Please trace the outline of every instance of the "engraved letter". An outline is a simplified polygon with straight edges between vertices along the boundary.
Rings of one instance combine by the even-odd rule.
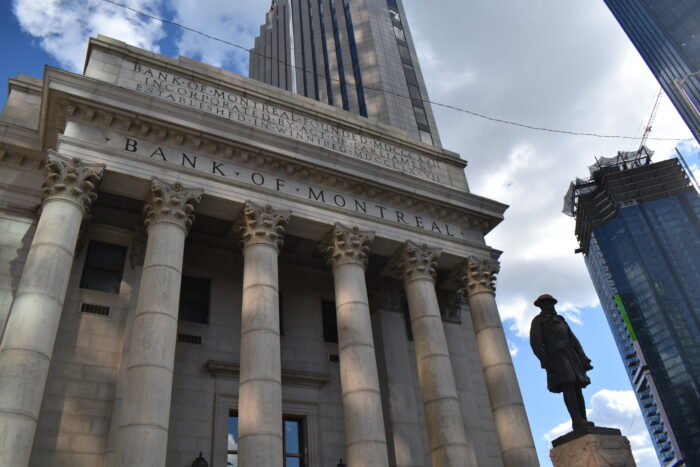
[[[192,168],[197,168],[195,167],[197,160],[197,156],[193,156],[192,155],[193,159],[190,159],[188,155],[186,153],[182,153],[182,160],[181,165],[185,166],[186,161],[191,167]]]
[[[138,142],[135,140],[128,138],[126,140],[125,150],[131,152],[136,152],[137,150],[137,146]]]
[[[318,201],[320,198],[320,201],[325,202],[324,194],[323,189],[319,191],[318,195],[314,192],[312,187],[309,187],[309,199],[314,199]]]

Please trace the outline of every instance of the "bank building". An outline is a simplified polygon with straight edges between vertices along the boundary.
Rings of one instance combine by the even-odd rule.
[[[249,467],[494,466],[517,467],[538,466],[533,440],[495,300],[499,252],[488,246],[483,237],[501,221],[506,205],[470,193],[465,176],[466,160],[440,146],[429,108],[428,130],[396,128],[371,117],[383,104],[367,99],[367,117],[327,103],[327,95],[307,97],[186,58],[170,59],[102,36],[90,39],[82,75],[48,67],[41,79],[21,75],[9,81],[9,96],[0,118],[0,331],[0,467],[143,467],[238,466]],[[408,101],[420,124],[425,102]]]

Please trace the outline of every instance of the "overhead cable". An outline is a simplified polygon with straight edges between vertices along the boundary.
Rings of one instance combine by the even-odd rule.
[[[585,136],[601,138],[609,138],[635,140],[641,140],[643,137],[620,135],[609,135],[592,132],[585,132],[556,129],[526,124],[490,116],[455,106],[429,100],[423,98],[423,102],[464,113],[483,119],[494,122],[532,130],[546,132],[579,136]],[[142,16],[181,28],[204,37],[239,49],[251,55],[255,55],[267,60],[275,61],[287,67],[307,73],[311,73],[302,67],[289,64],[278,58],[270,57],[237,44],[211,35],[185,25],[144,12],[112,0],[101,0],[105,2],[133,12]],[[362,89],[379,92],[410,100],[412,97],[384,89],[379,89],[364,85]],[[648,137],[647,140],[668,141],[682,141],[693,140],[691,138]],[[340,83],[340,79],[330,78],[330,80]],[[325,76],[319,74],[317,78],[326,79]],[[354,84],[347,79],[345,83]]]

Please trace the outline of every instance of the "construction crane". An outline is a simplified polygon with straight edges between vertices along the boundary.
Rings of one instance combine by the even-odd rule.
[[[657,94],[651,113],[649,120],[646,126],[645,130],[641,139],[639,148],[637,151],[637,157],[641,156],[644,148],[644,145],[647,140],[650,133],[652,129],[653,122],[656,116],[657,112],[659,106],[662,89],[660,88]]]

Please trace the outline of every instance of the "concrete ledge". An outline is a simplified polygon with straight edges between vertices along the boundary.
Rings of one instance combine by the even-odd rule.
[[[282,380],[283,384],[292,386],[305,387],[320,388],[330,381],[331,377],[326,373],[320,373],[289,369],[282,368]],[[206,365],[206,369],[215,377],[234,377],[238,378],[240,373],[240,367],[239,363],[233,362],[228,362],[209,360]]]

